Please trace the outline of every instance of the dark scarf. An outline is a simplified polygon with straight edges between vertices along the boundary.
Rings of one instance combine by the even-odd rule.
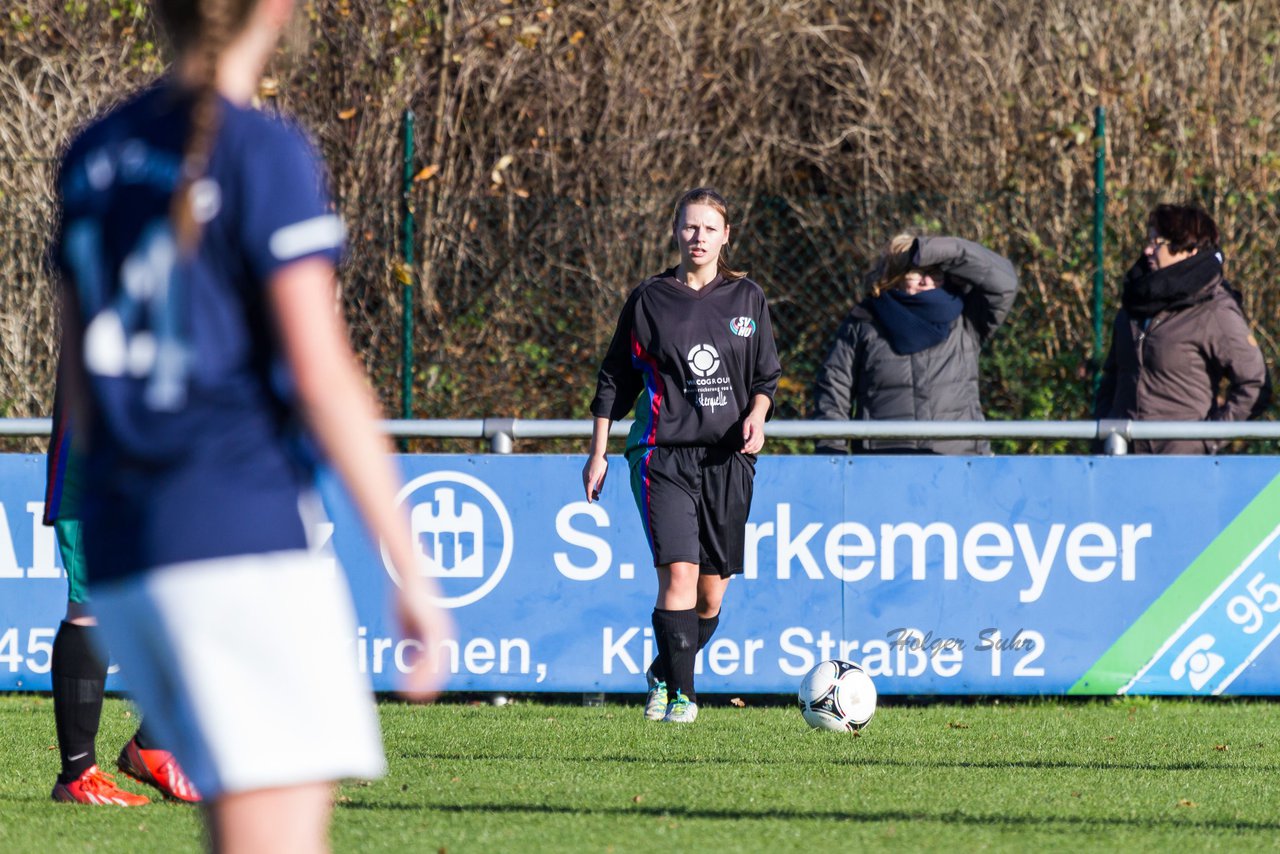
[[[869,300],[870,308],[885,330],[887,340],[894,352],[900,355],[908,355],[925,350],[942,342],[949,336],[951,325],[962,313],[964,305],[960,296],[942,287],[910,295],[894,289]]]
[[[1148,318],[1162,311],[1179,309],[1205,301],[1212,296],[1212,286],[1222,278],[1222,259],[1217,249],[1210,251],[1202,251],[1185,260],[1163,269],[1151,269],[1145,255],[1125,274],[1122,295],[1122,306],[1134,317],[1139,319]]]

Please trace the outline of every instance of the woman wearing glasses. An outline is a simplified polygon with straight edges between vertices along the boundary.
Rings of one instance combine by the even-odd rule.
[[[1268,402],[1270,390],[1263,356],[1243,314],[1240,294],[1224,278],[1218,230],[1210,216],[1198,206],[1161,204],[1149,215],[1147,241],[1142,255],[1124,277],[1120,311],[1115,318],[1111,345],[1094,405],[1096,418],[1184,421],[1238,421],[1256,417]],[[1197,454],[1217,452],[1222,442],[1195,440],[1136,441],[1131,448],[1134,453]]]

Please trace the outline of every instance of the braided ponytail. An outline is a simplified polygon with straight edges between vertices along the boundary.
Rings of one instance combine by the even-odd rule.
[[[194,254],[200,242],[204,220],[196,203],[195,190],[207,172],[221,121],[221,109],[217,86],[217,69],[221,55],[245,21],[254,4],[253,0],[159,0],[157,5],[162,24],[177,54],[192,63],[195,83],[188,134],[183,153],[178,183],[171,202],[170,215],[180,252],[186,258]]]

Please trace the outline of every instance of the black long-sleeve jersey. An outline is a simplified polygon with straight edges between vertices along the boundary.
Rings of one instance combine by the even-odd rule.
[[[620,420],[635,407],[635,422],[627,440],[627,452],[644,447],[683,445],[742,447],[742,423],[756,393],[773,399],[781,372],[765,295],[760,286],[748,278],[729,280],[719,276],[698,291],[679,282],[674,268],[641,283],[628,297],[598,376],[596,395],[591,405],[592,416]]]

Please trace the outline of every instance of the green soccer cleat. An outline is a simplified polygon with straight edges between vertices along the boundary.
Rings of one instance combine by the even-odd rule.
[[[676,723],[691,723],[695,721],[698,713],[698,707],[696,703],[688,699],[682,691],[678,691],[674,700],[669,704],[665,716],[661,719],[665,722]]]

